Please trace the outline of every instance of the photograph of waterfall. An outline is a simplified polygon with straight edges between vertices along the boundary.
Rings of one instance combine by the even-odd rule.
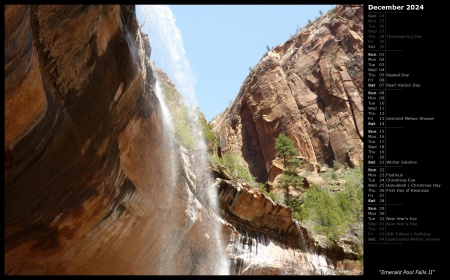
[[[5,275],[364,275],[364,11],[364,5],[299,5],[5,5]]]

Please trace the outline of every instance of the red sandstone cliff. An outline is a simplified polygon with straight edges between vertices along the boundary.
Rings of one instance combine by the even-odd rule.
[[[199,209],[192,219],[203,220],[186,228],[189,203],[195,203],[182,178],[178,178],[176,195],[168,194],[167,186],[172,166],[168,167],[159,103],[154,93],[154,74],[149,66],[142,66],[139,54],[140,45],[144,44],[150,57],[148,42],[143,42],[137,25],[134,6],[50,6],[6,5],[5,10],[5,274],[135,274],[188,273],[209,274],[209,269],[201,271],[199,263],[204,262],[209,242],[202,229],[214,222]],[[168,260],[167,243],[180,244],[177,248],[177,258]],[[196,255],[197,265],[189,258]]]
[[[134,6],[49,6],[6,5],[5,10],[5,274],[211,274],[217,261],[215,254],[211,254],[211,236],[205,233],[219,220],[208,212],[197,198],[191,182],[187,152],[178,147],[175,151],[178,160],[174,168],[184,170],[179,177],[173,178],[162,124],[160,104],[155,94],[155,74],[149,65],[142,65],[140,47],[145,45],[146,55],[150,57],[150,45],[137,26]],[[289,209],[272,203],[260,195],[245,190],[240,191],[228,184],[220,184],[218,189],[223,208],[230,223],[223,221],[224,245],[222,250],[226,252],[228,242],[239,246],[249,244],[249,238],[230,242],[233,237],[258,235],[266,228],[277,243],[269,242],[266,247],[290,254],[289,263],[297,263],[300,246]],[[279,274],[286,271],[269,263],[265,268],[248,269],[245,273]],[[347,26],[343,18],[333,25],[335,32]],[[328,270],[338,263],[330,261],[318,263]],[[333,80],[339,76],[334,64],[330,64]],[[349,259],[351,264],[354,256],[338,255],[339,261]],[[249,205],[257,206],[258,212],[246,212]],[[166,187],[171,180],[175,180],[175,190]],[[335,100],[337,108],[346,106]],[[314,273],[314,265],[305,270]],[[305,263],[310,259],[304,257],[299,263]]]
[[[236,98],[225,111],[214,118],[210,123],[218,135],[222,152],[227,151],[242,155],[248,164],[249,170],[261,182],[268,180],[275,154],[275,138],[282,132],[294,141],[302,157],[306,158],[309,162],[332,165],[334,160],[343,164],[347,163],[352,167],[358,166],[363,157],[363,105],[362,101],[363,71],[363,8],[356,6],[338,6],[335,10],[322,16],[284,43],[267,52],[261,60],[252,70],[243,83]]]

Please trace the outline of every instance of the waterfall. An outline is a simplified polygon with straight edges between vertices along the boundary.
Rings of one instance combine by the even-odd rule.
[[[244,229],[237,228],[238,234],[232,235],[228,249],[231,257],[231,273],[237,275],[327,275],[334,274],[330,269],[324,256],[307,247],[301,248],[292,248],[276,240],[276,238],[265,233],[258,233],[254,231],[248,231]]]
[[[221,235],[221,221],[216,187],[208,170],[208,155],[207,148],[203,135],[196,102],[194,86],[195,80],[185,53],[180,32],[176,25],[172,12],[168,6],[160,5],[138,6],[138,10],[145,18],[140,22],[142,31],[148,34],[153,51],[151,56],[159,56],[166,62],[162,69],[173,78],[178,90],[182,95],[189,109],[188,116],[193,128],[190,132],[194,140],[194,146],[188,151],[180,146],[170,144],[166,147],[175,147],[167,152],[172,157],[169,161],[164,163],[175,172],[174,176],[167,184],[167,195],[172,196],[176,191],[177,184],[175,179],[184,176],[187,182],[185,190],[187,197],[185,213],[186,217],[184,231],[177,230],[169,231],[169,236],[165,237],[166,241],[162,252],[158,252],[160,261],[158,274],[229,274],[230,267]],[[160,85],[157,80],[155,91],[161,105],[161,110],[163,117],[165,134],[164,139],[170,142],[174,142],[172,119],[171,113],[165,104],[165,98],[161,91]],[[186,234],[194,227],[198,227],[202,229],[201,233],[208,242],[208,253],[199,253],[200,249],[196,248],[194,244],[183,242]],[[178,271],[174,263],[178,256],[189,251],[190,262],[195,267],[186,271]],[[199,221],[197,217],[200,210],[213,222],[207,223],[205,219]],[[174,158],[179,158],[184,164],[181,172]],[[189,163],[196,163],[192,168]],[[145,62],[145,58],[141,58],[141,62]],[[170,197],[165,199],[171,201]]]
[[[299,258],[297,261],[296,255],[300,256],[299,249],[297,252],[269,237],[267,234],[251,232],[250,233],[245,230],[238,229],[239,235],[233,237],[230,242],[230,250],[232,261],[232,270],[234,274],[241,275],[251,274],[269,275],[278,274],[276,275],[296,274],[309,274],[307,273],[300,273],[305,271],[305,267]]]

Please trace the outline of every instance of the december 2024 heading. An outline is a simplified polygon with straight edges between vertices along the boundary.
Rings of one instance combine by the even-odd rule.
[[[417,10],[424,10],[424,5],[368,5],[368,10],[381,11],[390,11]]]

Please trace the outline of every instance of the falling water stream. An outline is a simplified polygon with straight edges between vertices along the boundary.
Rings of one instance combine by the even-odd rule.
[[[168,195],[173,196],[177,191],[176,178],[184,175],[175,172],[181,172],[174,158],[185,158],[188,153],[190,159],[183,162],[185,172],[184,176],[188,182],[186,208],[186,218],[184,231],[174,230],[168,233],[172,236],[167,236],[164,248],[159,254],[160,264],[158,274],[207,274],[220,275],[229,274],[230,266],[224,247],[219,220],[220,220],[217,192],[212,178],[208,170],[208,154],[197,109],[194,86],[195,78],[190,68],[184,49],[180,32],[175,23],[175,19],[169,7],[164,5],[137,6],[139,23],[143,32],[148,34],[150,43],[152,47],[152,56],[157,56],[164,60],[163,70],[171,77],[182,95],[189,110],[189,118],[193,128],[190,132],[195,141],[192,149],[187,152],[185,148],[170,144],[165,146],[176,148],[167,153],[172,156],[172,160],[166,162],[175,173],[166,185]],[[186,248],[186,246],[196,247],[194,244],[188,245],[183,241],[184,235],[198,223],[205,223],[205,220],[197,222],[198,212],[202,210],[213,221],[201,227],[204,232],[200,233],[208,240],[208,252],[198,253],[201,249],[195,248]],[[165,99],[162,93],[159,80],[155,86],[156,95],[160,101],[165,133],[164,140],[174,142],[174,129],[172,125],[172,116],[165,103]],[[192,265],[196,267],[188,271],[179,271],[173,260],[182,252],[191,251]],[[145,58],[141,58],[141,63],[145,63]],[[139,15],[143,15],[143,19],[139,19]],[[194,162],[196,166],[188,166]],[[166,198],[170,202],[172,197]]]
[[[243,228],[236,228],[239,234],[231,236],[230,244],[227,249],[231,259],[231,273],[238,275],[327,275],[334,274],[330,269],[325,257],[312,248],[304,244],[301,249],[290,247],[265,233],[259,233],[253,230],[248,231]],[[303,237],[300,237],[300,242],[304,241]]]
[[[302,250],[290,248],[263,233],[250,232],[243,229],[237,229],[237,233],[231,235],[225,251],[224,239],[221,232],[221,221],[217,193],[212,177],[208,171],[208,155],[198,114],[194,87],[195,78],[190,68],[183,45],[181,34],[175,23],[175,19],[169,7],[164,5],[137,6],[138,16],[142,32],[148,34],[152,50],[152,58],[157,56],[160,68],[172,78],[178,90],[183,96],[185,103],[189,109],[189,116],[192,129],[190,133],[194,140],[194,147],[188,150],[181,145],[176,144],[172,115],[166,104],[165,97],[161,89],[160,81],[156,81],[155,92],[160,104],[164,127],[164,139],[167,158],[164,163],[170,171],[163,190],[167,208],[172,214],[168,216],[164,227],[167,234],[163,239],[164,245],[161,251],[157,252],[158,266],[157,274],[208,274],[212,275],[245,274],[332,274],[324,256],[317,253],[314,248],[308,248],[303,239]],[[207,245],[206,252],[193,242],[186,242],[186,237],[192,229],[197,229],[195,234],[203,237]],[[183,215],[184,225],[182,230],[176,225],[171,226],[171,218]],[[189,258],[188,265],[193,267],[178,266],[176,260],[187,254]],[[182,205],[177,205],[174,195],[181,192],[186,193]],[[185,188],[180,191],[177,180],[182,177],[186,178]],[[141,39],[140,56],[142,66],[148,59],[143,55]],[[208,220],[201,218],[202,214],[208,216]],[[302,232],[298,223],[295,223],[298,230]],[[180,160],[183,168],[178,168]]]

